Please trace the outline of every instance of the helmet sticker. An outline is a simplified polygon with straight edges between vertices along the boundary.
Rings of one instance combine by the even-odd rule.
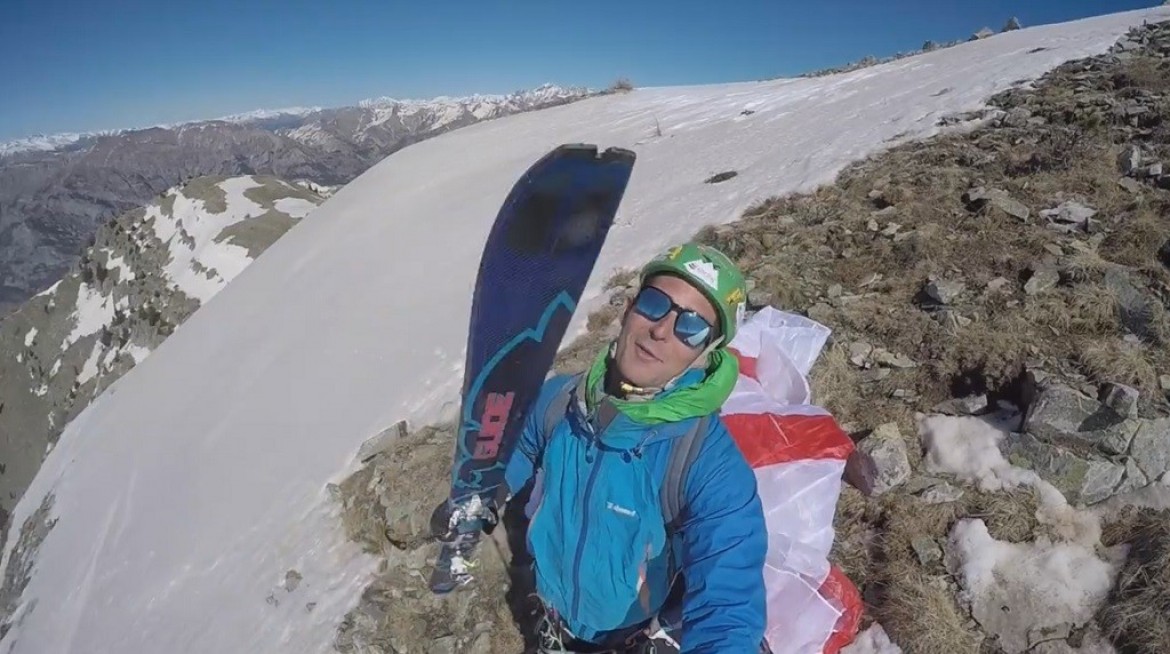
[[[713,290],[718,291],[719,279],[719,273],[713,264],[707,261],[695,260],[685,262],[684,267],[692,274],[706,284]]]

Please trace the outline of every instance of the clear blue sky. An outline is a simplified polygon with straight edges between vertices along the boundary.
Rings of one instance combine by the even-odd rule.
[[[210,0],[190,3],[84,0],[5,0],[0,6],[0,62],[5,62],[0,94],[0,141],[36,134],[129,127],[212,117],[255,109],[299,105],[339,106],[372,96],[417,97],[507,92],[548,82],[602,87],[621,75],[646,86],[765,79],[920,47],[924,40],[962,39],[984,25],[998,30],[1012,14],[1028,26],[1152,6],[1159,0],[742,0],[608,0],[540,1],[440,0],[405,2]]]

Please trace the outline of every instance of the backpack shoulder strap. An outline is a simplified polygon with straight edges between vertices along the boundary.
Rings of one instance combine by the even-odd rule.
[[[545,410],[543,426],[543,432],[539,435],[542,443],[547,442],[556,426],[565,416],[573,391],[584,377],[584,373],[577,373],[564,383],[550,401]]]
[[[676,533],[681,525],[681,516],[685,503],[685,483],[690,470],[701,448],[707,434],[711,415],[707,415],[696,421],[688,431],[675,445],[668,460],[666,473],[660,496],[664,516],[668,532]]]

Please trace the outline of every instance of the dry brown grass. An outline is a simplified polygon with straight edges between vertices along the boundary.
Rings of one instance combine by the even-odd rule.
[[[614,272],[607,281],[604,286],[604,290],[608,291],[629,286],[635,283],[638,277],[638,269],[632,268],[621,268]]]
[[[964,511],[963,503],[928,504],[919,499],[900,493],[895,493],[882,499],[884,516],[872,578],[877,583],[876,594],[878,600],[872,609],[876,619],[906,652],[977,652],[981,638],[966,627],[968,617],[958,605],[947,583],[946,571],[940,560],[927,567],[920,562],[911,542],[917,537],[929,537],[938,542],[944,542],[950,525]]]
[[[877,502],[867,498],[854,488],[846,486],[842,489],[834,519],[835,538],[829,559],[837,564],[859,589],[864,588],[869,584],[873,570],[877,541],[878,529],[875,525],[879,522],[881,514],[880,506]]]
[[[1092,341],[1085,344],[1078,357],[1078,361],[1089,376],[1096,381],[1113,381],[1132,385],[1137,388],[1150,390],[1158,388],[1158,373],[1149,360],[1156,358],[1150,355],[1149,346],[1139,343],[1131,343],[1118,338],[1109,338]]]
[[[835,525],[837,532],[832,558],[863,590],[863,596],[873,601],[869,610],[906,652],[979,652],[983,635],[971,627],[970,616],[957,602],[949,573],[942,560],[923,564],[913,546],[915,539],[926,538],[945,545],[954,522],[962,518],[979,518],[985,521],[993,537],[1010,542],[1031,541],[1040,525],[1035,516],[1037,502],[1033,493],[1026,489],[1003,492],[986,492],[965,486],[963,496],[955,502],[932,504],[899,490],[878,498],[867,499],[851,488],[841,494]]]
[[[1170,651],[1170,511],[1144,510],[1138,514],[1125,541],[1131,546],[1127,561],[1119,576],[1116,586],[1108,603],[1099,614],[1098,620],[1104,632],[1122,651],[1137,654],[1161,654]]]
[[[981,519],[986,523],[990,535],[998,540],[1013,542],[1027,542],[1033,540],[1040,525],[1036,515],[1038,502],[1034,492],[1028,488],[1015,489],[1008,491],[989,492],[968,488],[963,497],[966,508],[964,517]]]
[[[810,373],[810,383],[813,393],[812,401],[820,405],[833,408],[834,417],[843,425],[867,417],[867,404],[857,377],[857,372],[848,359],[848,348],[842,344],[835,344],[825,349]]]
[[[1117,228],[1104,239],[1101,245],[1102,256],[1112,262],[1133,268],[1157,270],[1156,253],[1170,233],[1170,206],[1165,199],[1160,196],[1157,200],[1149,205],[1136,208],[1127,214],[1121,216]]]
[[[592,313],[588,316],[587,323],[587,329],[591,332],[604,331],[614,326],[620,319],[624,307],[621,305],[607,304],[607,305]]]
[[[908,654],[978,654],[983,639],[980,633],[967,628],[967,617],[957,604],[954,594],[947,585],[945,577],[926,574],[914,565],[901,562],[887,564],[885,574],[891,580],[880,607],[876,612],[878,619],[892,639]]]

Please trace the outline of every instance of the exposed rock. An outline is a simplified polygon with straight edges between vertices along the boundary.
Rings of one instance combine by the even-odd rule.
[[[969,40],[979,40],[983,39],[988,38],[995,35],[994,31],[987,27],[984,27],[972,35]]]
[[[1049,220],[1049,226],[1066,232],[1081,231],[1090,231],[1090,219],[1097,215],[1097,210],[1074,201],[1067,201],[1054,208],[1040,211],[1040,216]]]
[[[866,197],[879,209],[885,209],[889,207],[893,204],[886,196],[884,190],[877,188],[870,190]]]
[[[935,312],[934,316],[935,320],[949,329],[954,330],[971,325],[973,321],[952,309],[948,308]]]
[[[1022,221],[1026,221],[1030,215],[1030,211],[1025,205],[1014,199],[1005,190],[993,188],[978,187],[968,190],[963,197],[964,203],[972,210],[981,210],[986,206],[990,206]]]
[[[1159,384],[1162,391],[1170,392],[1170,374],[1165,374],[1159,376]]]
[[[906,446],[896,423],[886,423],[876,428],[871,434],[858,443],[858,450],[871,460],[876,474],[873,486],[873,494],[879,495],[896,487],[908,479],[912,472],[907,453]]]
[[[886,367],[904,369],[914,368],[918,366],[914,361],[904,354],[895,354],[880,348],[874,350],[872,357],[874,361],[881,366]]]
[[[889,377],[892,372],[890,368],[880,367],[875,367],[863,371],[860,375],[860,380],[864,383],[875,383],[883,380]]]
[[[964,494],[963,490],[948,483],[944,483],[932,487],[922,492],[919,496],[923,501],[929,504],[937,504],[957,501],[962,498]]]
[[[1131,193],[1139,193],[1142,189],[1142,184],[1130,177],[1123,177],[1118,180],[1118,185]]]
[[[988,282],[986,289],[989,292],[997,292],[1001,290],[1010,283],[1009,280],[1003,277],[998,277]]]
[[[1138,403],[1140,395],[1138,389],[1119,383],[1109,382],[1102,385],[1098,399],[1106,406],[1113,410],[1123,418],[1137,418]]]
[[[1125,466],[1097,457],[1078,455],[1069,450],[1040,440],[1030,434],[1010,433],[1003,441],[1001,446],[1008,461],[1019,467],[1030,469],[1061,491],[1070,503],[1094,504],[1112,496],[1124,478]]]
[[[948,415],[957,416],[975,415],[983,411],[989,406],[987,394],[971,396],[960,398],[953,398],[940,403],[933,407],[934,412]]]
[[[0,633],[8,632],[12,625],[11,619],[18,613],[22,604],[22,595],[30,581],[36,567],[39,550],[45,539],[55,526],[58,519],[53,512],[55,496],[51,493],[44,496],[39,507],[19,525],[19,535],[8,533],[13,542],[0,582]],[[7,526],[7,515],[5,515],[5,531],[16,530],[17,524]]]
[[[1125,494],[1143,488],[1151,483],[1145,474],[1132,457],[1125,460],[1125,473],[1123,481],[1118,487],[1114,494],[1119,495]]]
[[[1023,128],[1029,125],[1032,112],[1026,108],[1022,107],[1015,107],[1007,112],[1002,120],[1002,124],[1008,127],[1019,128]]]
[[[1141,149],[1135,145],[1129,145],[1120,153],[1117,160],[1118,166],[1123,174],[1128,176],[1135,174],[1142,164],[1142,156]]]
[[[931,299],[940,304],[946,305],[952,303],[965,290],[966,286],[962,281],[952,280],[935,279],[927,282],[923,290]]]
[[[913,476],[902,485],[902,490],[906,493],[916,495],[926,490],[947,483],[944,479],[937,477],[926,476],[919,474]]]
[[[1162,265],[1170,269],[1170,240],[1167,240],[1160,248],[1158,252],[1158,258]]]
[[[738,175],[738,171],[725,171],[713,175],[707,178],[704,183],[711,184],[717,184],[732,179]]]
[[[1030,295],[1035,295],[1044,292],[1053,288],[1059,283],[1060,279],[1059,271],[1052,267],[1048,266],[1033,266],[1030,277],[1024,286],[1024,292]]]
[[[290,569],[286,574],[284,587],[287,592],[294,592],[299,587],[300,583],[303,579],[303,577],[296,569]]]
[[[835,299],[841,297],[843,293],[843,289],[842,285],[838,284],[831,284],[827,290],[827,296],[831,299]]]
[[[929,536],[923,535],[916,535],[911,540],[911,546],[921,564],[925,566],[929,566],[942,561],[943,557],[943,552],[941,548],[935,540]]]
[[[850,360],[856,367],[863,367],[867,364],[868,358],[874,349],[869,343],[861,342],[855,342],[850,344]]]
[[[1150,481],[1160,479],[1162,475],[1170,471],[1170,418],[1160,418],[1155,420],[1142,420],[1139,428],[1133,439],[1129,450],[1132,458]]]
[[[1109,267],[1104,276],[1104,283],[1116,299],[1122,324],[1130,332],[1140,338],[1156,342],[1160,340],[1159,328],[1155,322],[1157,299],[1150,296],[1131,280],[1127,272]]]
[[[374,457],[390,448],[398,438],[404,437],[408,432],[408,426],[406,421],[400,421],[380,432],[363,443],[359,450],[357,457],[363,463],[368,461]]]
[[[1018,30],[1022,28],[1022,24],[1020,22],[1017,17],[1011,17],[1007,22],[1003,28],[1003,32]]]
[[[1115,411],[1102,403],[1065,386],[1051,386],[1042,390],[1028,409],[1024,423],[1024,430],[1047,442],[1095,446],[1107,452],[1117,454],[1126,452],[1130,443],[1139,426],[1138,422],[1126,419]]]
[[[836,320],[836,312],[833,307],[823,302],[819,302],[810,307],[807,311],[807,316],[812,319],[820,323],[828,325],[833,325]]]
[[[1151,164],[1144,169],[1144,173],[1146,177],[1157,178],[1163,175],[1163,164],[1160,162],[1156,162]]]
[[[748,302],[751,307],[758,307],[775,306],[777,300],[775,292],[762,287],[757,286],[748,291]]]

